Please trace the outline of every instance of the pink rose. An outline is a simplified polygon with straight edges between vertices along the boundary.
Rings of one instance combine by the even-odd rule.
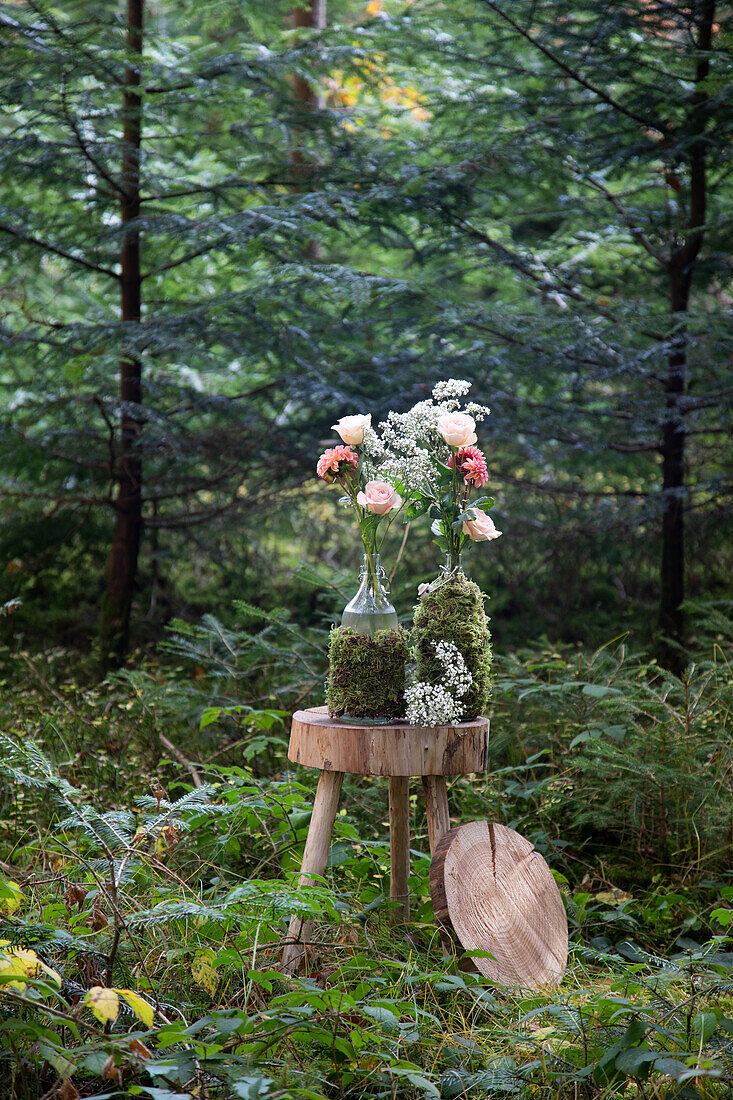
[[[477,442],[477,437],[475,431],[475,420],[467,414],[461,413],[446,413],[439,417],[436,427],[446,443],[453,447],[464,447],[471,446]]]
[[[496,529],[493,521],[490,516],[478,510],[475,520],[463,522],[463,532],[475,541],[491,541],[501,536],[502,532]]]
[[[335,424],[330,427],[338,433],[345,444],[357,446],[361,445],[364,439],[365,431],[371,427],[371,414],[357,414],[343,417]]]
[[[357,502],[374,514],[383,515],[393,509],[401,506],[402,502],[400,497],[389,483],[376,481],[370,481],[365,484],[364,491],[357,494]]]

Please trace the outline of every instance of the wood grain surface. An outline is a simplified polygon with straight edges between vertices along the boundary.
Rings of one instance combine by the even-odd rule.
[[[489,722],[483,717],[453,726],[421,727],[400,723],[382,726],[353,724],[329,717],[326,706],[297,711],[293,717],[288,755],[292,762],[323,770],[368,775],[393,776],[453,775],[484,772],[486,768]]]
[[[320,774],[298,882],[299,887],[313,881],[312,876],[320,876],[324,873],[328,858],[332,833],[339,802],[343,780],[343,773],[325,771]],[[283,963],[286,969],[296,973],[304,957],[306,944],[310,939],[312,923],[293,916],[290,922],[286,945],[283,952]]]
[[[559,985],[566,967],[568,944],[567,920],[560,892],[545,861],[528,840],[502,824],[474,821],[450,830],[438,841],[432,858],[430,875],[431,893],[436,920],[458,950],[484,950],[494,958],[474,958],[479,973],[502,986],[537,989]]]

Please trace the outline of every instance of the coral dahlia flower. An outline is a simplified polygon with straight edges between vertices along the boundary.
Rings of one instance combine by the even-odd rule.
[[[456,458],[459,468],[464,474],[464,484],[480,488],[487,484],[488,476],[485,457],[481,450],[472,446],[468,446],[457,451]],[[454,460],[452,454],[448,464],[452,469]]]
[[[352,477],[358,465],[358,456],[349,446],[340,445],[333,448],[327,449],[319,459],[316,468],[317,476],[329,483],[348,477]]]

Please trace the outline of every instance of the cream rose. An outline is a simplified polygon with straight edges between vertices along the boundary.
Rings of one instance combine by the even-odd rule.
[[[366,429],[371,428],[371,414],[357,414],[343,417],[335,424],[330,427],[340,435],[344,443],[354,446],[362,445]]]
[[[357,502],[374,514],[383,515],[393,509],[400,507],[403,502],[390,483],[375,481],[366,482],[364,491],[357,494]]]
[[[479,510],[475,520],[463,522],[463,532],[475,541],[491,541],[501,536],[502,532],[497,530],[491,517]]]
[[[436,428],[443,438],[450,446],[459,448],[474,445],[477,441],[475,430],[475,420],[467,414],[461,413],[446,413],[439,417]]]

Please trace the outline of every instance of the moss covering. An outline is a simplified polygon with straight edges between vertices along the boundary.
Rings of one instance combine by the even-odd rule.
[[[326,687],[326,696],[330,717],[340,717],[345,714],[353,718],[366,719],[404,717],[405,668],[409,653],[406,634],[401,628],[379,631],[374,636],[364,635],[349,627],[335,627],[331,630],[329,648],[329,674]]]
[[[488,620],[484,607],[484,597],[479,587],[459,572],[432,591],[425,594],[415,610],[411,640],[417,665],[416,679],[434,685],[443,683],[444,674],[443,665],[435,656],[434,647],[436,642],[443,641],[454,643],[462,655],[473,681],[465,697],[462,720],[471,720],[484,712],[490,695],[490,674],[492,658]]]

